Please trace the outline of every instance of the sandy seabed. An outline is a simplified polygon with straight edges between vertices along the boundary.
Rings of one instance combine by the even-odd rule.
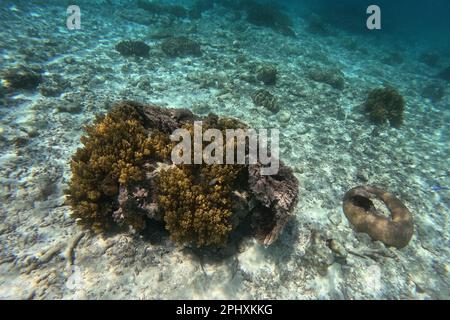
[[[422,87],[437,80],[432,77],[438,70],[419,62],[420,47],[411,48],[401,43],[390,45],[343,33],[323,37],[307,32],[307,21],[293,16],[297,38],[284,36],[268,28],[256,27],[220,8],[206,12],[199,20],[158,18],[149,26],[123,19],[120,10],[96,7],[83,11],[82,30],[68,31],[65,25],[65,7],[41,6],[0,7],[0,62],[2,69],[16,64],[39,65],[44,71],[44,84],[62,91],[53,97],[43,95],[41,91],[20,91],[1,100],[0,115],[0,298],[5,299],[211,299],[446,299],[450,297],[448,270],[449,252],[448,241],[449,191],[432,189],[438,184],[449,186],[449,83],[444,83],[446,95],[440,102],[434,102],[421,96]],[[293,169],[300,183],[299,202],[292,219],[276,243],[266,248],[254,239],[244,239],[234,254],[216,257],[175,245],[165,236],[157,238],[127,234],[93,235],[80,229],[71,217],[63,192],[70,178],[70,158],[79,145],[83,126],[93,120],[95,114],[108,112],[112,102],[125,99],[154,103],[163,106],[189,109],[202,116],[210,112],[241,119],[256,128],[280,128],[281,158]],[[400,250],[389,248],[353,231],[342,211],[342,197],[348,189],[361,184],[373,184],[385,188],[400,198],[413,214],[415,230],[410,245]],[[401,129],[372,125],[358,109],[365,100],[369,91],[387,84],[394,86],[406,99],[405,121]],[[163,33],[185,35],[201,43],[202,57],[169,58],[161,51],[159,36]],[[124,58],[115,49],[115,44],[124,39],[144,40],[151,48],[149,58]],[[343,90],[309,78],[311,68],[340,69],[346,79]],[[263,87],[277,97],[281,111],[275,113],[254,105],[250,94]],[[254,69],[266,64],[277,67],[277,84],[269,87],[254,79]],[[390,65],[382,62],[386,52],[401,52],[404,63]],[[332,239],[341,246],[339,252],[332,251],[326,244]]]

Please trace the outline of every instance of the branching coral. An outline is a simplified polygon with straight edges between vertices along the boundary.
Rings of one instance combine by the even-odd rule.
[[[164,220],[173,240],[180,243],[193,242],[198,246],[213,245],[225,245],[232,228],[230,218],[232,214],[231,188],[240,171],[232,165],[209,165],[200,168],[189,166],[175,167],[163,172],[158,178],[157,183],[160,191],[159,202],[165,212]]]
[[[161,173],[156,180],[156,184],[159,194],[158,200],[160,207],[165,211],[164,218],[167,229],[170,233],[173,240],[180,243],[194,243],[198,246],[205,246],[214,245],[218,246],[225,245],[229,235],[233,228],[231,218],[233,214],[232,191],[236,189],[245,171],[245,165],[201,164],[203,165],[182,165],[173,167]],[[202,129],[214,128],[224,131],[230,129],[242,128],[244,125],[237,120],[226,118],[221,119],[211,114],[205,119]],[[193,125],[186,125],[183,127],[193,133]]]
[[[405,105],[404,99],[395,89],[390,87],[376,89],[370,92],[367,100],[365,103],[365,110],[368,114],[370,120],[377,124],[383,123],[389,121],[390,125],[394,127],[400,127],[403,122],[403,113]]]

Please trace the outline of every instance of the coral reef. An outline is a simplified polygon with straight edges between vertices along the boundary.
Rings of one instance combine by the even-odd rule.
[[[266,90],[262,89],[255,91],[251,96],[252,99],[255,105],[262,106],[275,113],[279,111],[279,106],[276,97]]]
[[[115,48],[120,54],[126,57],[133,56],[147,58],[149,57],[149,53],[150,47],[143,42],[141,41],[126,40],[118,43]]]
[[[6,70],[2,73],[3,85],[5,88],[10,90],[19,89],[33,90],[43,81],[42,72],[39,68],[33,67],[29,67],[22,65],[17,66]]]
[[[313,68],[309,70],[308,74],[311,79],[318,82],[325,83],[331,86],[336,89],[340,90],[344,89],[345,81],[344,75],[341,70],[334,68],[329,69],[317,68]]]
[[[266,65],[261,67],[257,70],[256,77],[258,81],[262,81],[264,84],[269,85],[273,85],[276,83],[277,77],[277,69],[272,66]]]
[[[347,218],[355,228],[357,232],[367,233],[372,239],[381,241],[388,246],[393,246],[400,249],[406,246],[409,242],[413,234],[414,228],[411,214],[401,201],[391,194],[378,188],[370,186],[360,186],[350,190],[345,194],[343,202],[343,209]],[[379,213],[370,199],[374,197],[378,198],[385,203],[391,214],[391,218],[386,217]]]
[[[250,216],[255,230],[259,231],[267,246],[274,242],[288,220],[297,201],[298,183],[291,170],[282,164],[279,173],[271,178],[260,174],[261,165],[231,164],[217,164],[173,165],[170,157],[174,144],[169,137],[175,129],[184,128],[193,134],[193,122],[200,119],[186,109],[167,109],[152,105],[143,105],[129,100],[116,104],[106,116],[98,116],[93,125],[85,127],[87,135],[82,137],[83,148],[79,148],[73,157],[71,166],[73,175],[66,193],[73,210],[73,215],[81,225],[97,231],[107,230],[116,225],[126,227],[135,233],[145,229],[149,220],[163,221],[174,242],[199,246],[225,246],[231,233],[246,216]],[[246,125],[235,119],[223,118],[211,114],[203,119],[203,130],[210,128],[220,129],[224,136],[227,129],[245,129]],[[260,210],[252,211],[246,196],[247,192],[253,198],[254,206]],[[238,145],[234,142],[234,153]]]
[[[178,57],[190,55],[196,56],[200,56],[202,54],[201,50],[200,45],[196,42],[183,36],[178,37],[174,37],[167,39],[162,43],[161,47],[164,53],[170,57]]]
[[[403,122],[403,113],[405,106],[404,98],[392,87],[386,87],[372,90],[369,95],[364,105],[366,113],[367,113],[371,121],[377,124],[381,124],[389,121],[390,125],[397,128],[401,126]]]

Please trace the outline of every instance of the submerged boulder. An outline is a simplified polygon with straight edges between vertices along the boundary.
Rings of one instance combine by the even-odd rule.
[[[142,41],[124,40],[126,41],[121,41],[116,45],[115,49],[122,55],[126,57],[133,56],[147,58],[149,57],[149,53],[150,47],[143,42]]]

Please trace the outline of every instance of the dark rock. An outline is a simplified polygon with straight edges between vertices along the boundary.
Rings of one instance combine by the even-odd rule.
[[[286,224],[292,217],[294,209],[298,201],[298,181],[291,168],[286,166],[280,160],[280,167],[276,175],[261,175],[262,164],[249,165],[249,187],[255,200],[264,207],[272,210],[275,214],[273,228],[266,237],[264,241],[264,245],[270,245],[275,241]]]
[[[257,77],[256,75],[257,80],[262,81],[264,84],[269,85],[273,85],[276,83],[277,75],[277,70],[275,67],[271,66],[262,66],[257,72]]]
[[[173,37],[166,40],[162,43],[162,49],[165,54],[171,57],[177,57],[191,55],[195,56],[199,56],[202,54],[200,46],[198,43],[183,36],[179,37]]]
[[[42,82],[43,78],[41,74],[41,70],[37,68],[32,68],[21,65],[7,70],[3,73],[3,79],[5,80],[4,85],[6,89],[20,89],[33,90]]]
[[[384,88],[380,88],[372,90],[364,104],[365,112],[371,121],[376,124],[382,124],[388,121],[392,127],[399,128],[403,122],[403,116],[405,105],[405,101],[402,95],[398,91],[391,87]]]
[[[150,47],[143,42],[142,41],[138,41],[126,40],[127,41],[122,41],[117,44],[115,48],[122,55],[126,57],[131,56],[135,56],[139,57],[148,58],[149,57],[149,53]]]

